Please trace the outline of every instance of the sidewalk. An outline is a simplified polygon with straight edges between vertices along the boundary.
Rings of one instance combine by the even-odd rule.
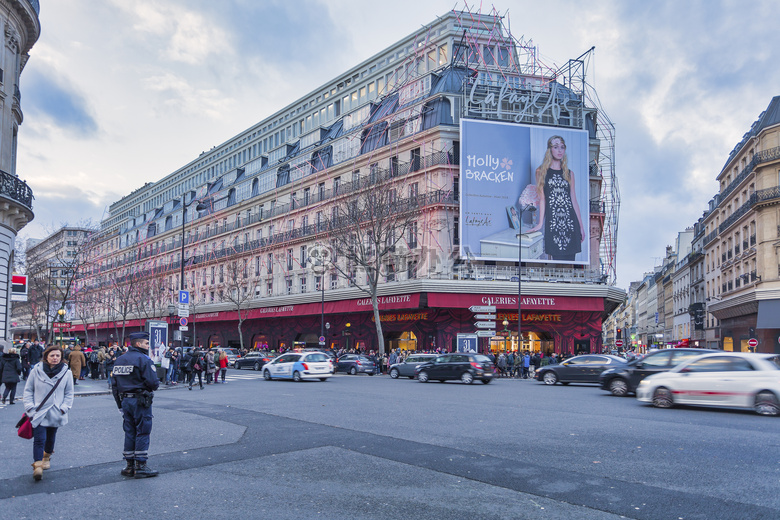
[[[108,386],[108,380],[94,380],[87,378],[83,380],[79,380],[77,385],[74,386],[74,393],[76,397],[99,395],[110,395],[111,391]],[[171,390],[185,387],[184,383],[180,383],[175,386],[168,386],[161,384],[157,391],[166,390]]]

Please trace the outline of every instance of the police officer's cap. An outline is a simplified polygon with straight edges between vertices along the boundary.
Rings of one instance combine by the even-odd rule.
[[[150,336],[147,332],[136,332],[129,334],[129,337],[130,341],[137,340],[149,340]]]

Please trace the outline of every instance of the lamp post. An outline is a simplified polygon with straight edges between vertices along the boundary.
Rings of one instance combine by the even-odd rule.
[[[519,213],[520,219],[518,238],[518,320],[518,353],[521,349],[522,333],[522,316],[521,312],[522,308],[521,277],[522,255],[523,218],[526,211],[532,213],[536,211],[536,207],[531,204],[524,205],[521,205]]]
[[[63,337],[63,325],[64,321],[65,311],[62,307],[57,312],[58,316],[58,320],[61,325],[60,326],[60,343],[62,343]]]
[[[330,260],[330,249],[319,243],[317,243],[309,249],[309,261],[312,263],[311,268],[314,273],[320,276],[321,306],[321,322],[320,337],[325,337],[324,305],[325,274],[327,271]]]
[[[182,210],[182,230],[181,245],[180,278],[180,290],[184,290],[185,264],[185,234],[186,212],[187,206],[185,198],[187,194],[182,194],[181,200]],[[196,211],[201,211],[207,207],[199,201],[196,207]],[[190,205],[196,201],[190,201]]]

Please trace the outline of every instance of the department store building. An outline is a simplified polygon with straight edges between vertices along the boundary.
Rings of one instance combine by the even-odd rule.
[[[228,295],[248,297],[242,308],[244,342],[248,347],[275,350],[300,346],[317,346],[323,321],[327,347],[375,349],[377,344],[371,300],[358,286],[366,284],[360,271],[344,277],[350,266],[314,271],[310,257],[313,246],[329,245],[340,231],[337,214],[340,206],[367,190],[390,190],[402,211],[415,217],[386,259],[378,296],[386,347],[413,350],[456,349],[458,334],[475,334],[473,306],[495,306],[496,334],[480,337],[479,349],[530,349],[562,352],[601,351],[602,319],[625,298],[625,292],[614,287],[617,216],[613,129],[585,82],[587,54],[552,72],[535,62],[535,48],[510,36],[501,17],[452,11],[152,184],[147,184],[112,205],[102,225],[89,271],[83,278],[77,299],[94,302],[93,319],[74,320],[73,332],[101,344],[145,327],[148,320],[176,320],[167,309],[176,300],[182,271],[191,302],[185,344],[238,346],[238,311]],[[540,250],[542,239],[517,234],[517,199],[500,207],[490,219],[506,228],[479,241],[483,250],[476,253],[462,245],[475,219],[464,212],[461,202],[469,194],[463,174],[464,121],[491,124],[491,131],[567,132],[582,139],[581,194],[583,246],[574,263],[549,261]],[[142,293],[125,312],[117,312],[117,300],[130,290]],[[518,310],[522,315],[522,345],[518,344]],[[503,177],[512,167],[504,156]],[[519,226],[530,216],[520,211]]]

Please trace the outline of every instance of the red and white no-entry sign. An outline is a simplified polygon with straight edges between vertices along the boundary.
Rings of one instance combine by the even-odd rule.
[[[619,339],[615,341],[616,348],[617,347],[622,347],[624,343],[623,344],[623,340]]]
[[[752,338],[748,340],[748,346],[753,347],[757,347],[759,343],[757,339],[753,338]]]

